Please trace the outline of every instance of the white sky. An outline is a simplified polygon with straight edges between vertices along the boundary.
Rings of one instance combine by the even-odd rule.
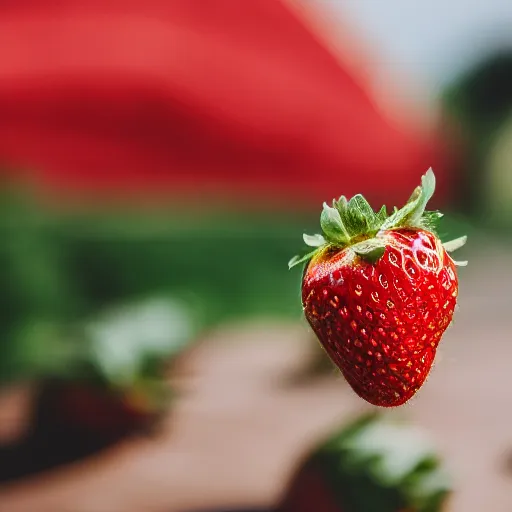
[[[332,12],[338,12],[359,31],[364,41],[376,51],[379,67],[386,73],[397,71],[402,75],[409,76],[416,82],[421,82],[425,91],[435,95],[441,86],[454,77],[458,71],[465,68],[487,49],[492,49],[499,43],[508,44],[512,49],[512,0],[318,0],[328,6]]]

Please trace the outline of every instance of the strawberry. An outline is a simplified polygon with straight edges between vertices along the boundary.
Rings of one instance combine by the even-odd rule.
[[[447,511],[452,493],[451,476],[446,470],[427,434],[422,429],[376,414],[367,414],[337,428],[305,454],[289,481],[277,508],[278,512],[435,512]]]
[[[438,212],[427,212],[425,208],[435,189],[435,174],[429,169],[405,206],[388,216],[384,207],[376,214],[361,194],[348,200],[343,196],[331,206],[325,204],[321,216],[322,235],[304,235],[305,244],[316,248],[302,257],[295,257],[289,262],[290,267],[308,261],[302,279],[302,300],[305,316],[323,347],[356,393],[366,401],[376,406],[391,407],[404,404],[420,389],[430,371],[441,337],[452,320],[458,292],[457,266],[467,262],[454,262],[448,253],[465,244],[466,236],[442,244],[436,233],[436,222],[442,215]]]
[[[51,422],[61,428],[84,434],[94,435],[106,439],[116,439],[132,433],[143,432],[148,432],[157,427],[159,422],[166,410],[163,406],[157,407],[151,403],[149,396],[144,396],[141,391],[148,393],[148,389],[140,390],[140,397],[136,396],[135,392],[123,394],[100,388],[89,383],[67,382],[55,382],[46,383],[40,402],[40,407],[42,411]],[[160,393],[166,392],[165,385],[162,381]]]

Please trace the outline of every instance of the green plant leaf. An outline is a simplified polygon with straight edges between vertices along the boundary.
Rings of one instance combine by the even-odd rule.
[[[311,247],[319,247],[326,244],[326,241],[322,235],[318,234],[313,235],[303,234],[303,239],[306,245],[307,245]]]
[[[380,226],[387,218],[387,210],[385,205],[383,205],[377,214],[376,213]]]
[[[399,210],[395,208],[395,212],[381,225],[381,230],[393,229],[405,225],[416,226],[419,222],[424,213],[426,205],[432,196],[435,190],[435,176],[431,167],[421,179],[421,186],[417,187],[404,207]]]
[[[117,386],[130,387],[144,370],[144,364],[149,360],[160,360],[169,359],[178,354],[191,343],[196,332],[194,317],[189,308],[183,303],[170,297],[153,297],[136,303],[119,305],[119,307],[103,311],[101,315],[87,322],[84,329],[90,353],[89,358],[102,376],[109,382]]]
[[[419,221],[425,210],[427,204],[435,192],[436,180],[432,168],[429,168],[426,174],[422,177],[420,190],[418,192],[418,196],[415,207],[408,216],[408,220],[413,226]]]
[[[381,238],[372,238],[374,239],[365,240],[354,245],[350,247],[354,252],[365,260],[369,262],[374,263],[380,259],[384,253],[386,245],[386,240]]]
[[[296,266],[309,260],[315,255],[318,250],[319,249],[315,249],[315,250],[303,255],[297,255],[292,258],[288,263],[288,268],[290,269]]]
[[[437,512],[444,506],[452,487],[450,476],[443,467],[429,438],[423,431],[406,424],[390,420],[386,415],[373,417],[364,416],[357,422],[353,422],[340,429],[317,448],[306,460],[305,465],[312,463],[319,469],[334,497],[346,510],[390,512],[400,510],[414,510],[420,512]]]
[[[333,202],[333,206],[337,209],[342,217],[344,216],[348,208],[348,201],[346,197],[345,196],[341,196],[338,200]]]
[[[467,236],[463,236],[456,239],[443,243],[443,246],[447,252],[452,252],[464,246],[467,241]]]
[[[346,244],[350,238],[350,236],[345,227],[339,212],[336,208],[331,207],[325,203],[324,203],[320,221],[322,229],[325,235],[326,239],[334,243],[342,244]]]
[[[347,230],[351,236],[355,236],[372,232],[376,232],[381,224],[377,216],[367,201],[360,193],[350,199],[347,210],[342,218]]]
[[[419,226],[431,232],[436,233],[438,228],[439,221],[443,216],[442,212],[434,211],[425,211],[421,217],[420,221],[418,223]]]

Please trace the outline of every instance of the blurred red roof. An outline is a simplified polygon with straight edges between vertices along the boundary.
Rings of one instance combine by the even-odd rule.
[[[329,51],[283,0],[66,0],[13,0],[0,3],[0,161],[37,170],[37,179],[61,191],[100,194],[172,194],[176,197],[230,196],[249,202],[280,200],[282,205],[310,206],[339,195],[365,191],[374,202],[401,203],[418,183],[420,175],[432,164],[441,180],[440,199],[447,193],[440,145],[392,123],[376,108],[365,85]]]

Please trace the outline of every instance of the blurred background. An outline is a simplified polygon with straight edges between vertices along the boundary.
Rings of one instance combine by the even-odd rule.
[[[288,512],[467,512],[512,510],[512,418],[508,377],[512,355],[510,310],[512,217],[512,4],[506,0],[480,2],[321,0],[1,0],[0,9],[0,512],[202,512],[249,510]],[[444,337],[431,378],[411,403],[382,417],[373,415],[330,364],[301,317],[300,271],[288,271],[287,262],[302,246],[302,232],[317,232],[321,202],[362,191],[374,207],[402,205],[429,166],[434,168],[439,186],[430,207],[443,209],[442,237],[470,236],[458,258],[471,262],[459,272],[460,300],[455,322]]]

